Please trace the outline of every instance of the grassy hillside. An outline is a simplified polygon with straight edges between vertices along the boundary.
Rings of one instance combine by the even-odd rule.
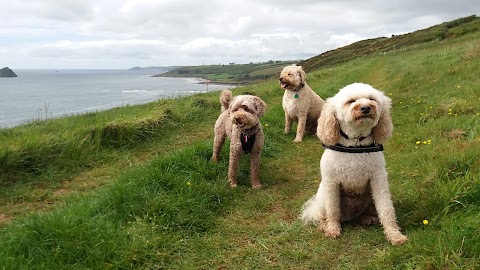
[[[251,83],[262,81],[278,75],[284,66],[295,63],[292,61],[270,61],[266,63],[237,64],[233,63],[226,65],[212,65],[192,66],[182,67],[154,76],[167,77],[190,77],[203,78],[209,80],[214,83],[233,84],[233,85]]]
[[[267,113],[262,119],[266,138],[261,167],[262,190],[250,190],[248,178],[248,158],[242,159],[239,188],[231,189],[227,183],[228,149],[224,148],[219,164],[209,163],[213,139],[213,126],[220,109],[217,92],[61,119],[56,119],[0,131],[0,266],[7,269],[254,269],[478,269],[480,264],[480,66],[480,33],[476,31],[461,36],[414,45],[385,54],[377,53],[308,72],[308,84],[324,98],[334,95],[341,87],[353,82],[366,82],[383,91],[393,100],[394,137],[384,145],[392,195],[400,227],[410,241],[399,248],[388,244],[379,225],[364,227],[346,223],[342,236],[335,240],[326,238],[313,227],[301,225],[298,218],[302,204],[315,193],[319,183],[319,160],[323,150],[317,138],[308,135],[302,144],[293,144],[294,134],[283,135],[284,117],[281,102],[283,92],[275,79],[234,89],[234,94],[255,93],[268,103]]]
[[[480,31],[480,18],[475,15],[444,23],[410,33],[388,37],[382,37],[360,41],[341,48],[325,52],[319,55],[306,60],[301,63],[305,70],[311,71],[345,62],[365,56],[380,55],[397,52],[399,50],[404,50],[411,49],[420,44],[431,42],[453,39],[466,34]]]
[[[456,38],[465,34],[480,31],[480,18],[474,15],[468,17],[462,18],[406,34],[388,37],[381,37],[357,42],[350,45],[323,53],[315,57],[302,61],[270,61],[266,63],[234,64],[236,63],[213,65],[191,66],[176,68],[165,73],[154,75],[161,77],[191,77],[204,78],[214,83],[235,84],[242,84],[258,82],[277,76],[283,67],[289,64],[300,63],[306,71],[313,71],[323,67],[331,66],[361,57],[379,54],[387,54],[400,50],[411,49],[412,45],[416,45],[434,41]]]

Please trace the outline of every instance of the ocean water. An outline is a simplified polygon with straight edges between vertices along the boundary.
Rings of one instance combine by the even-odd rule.
[[[154,71],[104,70],[13,70],[19,76],[15,78],[0,78],[0,128],[11,127],[34,120],[58,117],[95,111],[99,111],[127,105],[142,104],[161,99],[183,96],[229,88],[234,86],[199,84],[200,80],[189,78],[174,78],[150,77],[159,73]]]

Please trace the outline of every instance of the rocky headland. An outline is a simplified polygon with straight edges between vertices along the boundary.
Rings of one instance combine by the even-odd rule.
[[[1,69],[0,70],[0,77],[18,77],[10,68],[6,67]]]

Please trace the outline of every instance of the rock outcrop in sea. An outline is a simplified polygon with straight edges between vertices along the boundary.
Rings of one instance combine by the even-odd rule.
[[[18,77],[10,68],[6,67],[1,69],[0,70],[0,77]]]

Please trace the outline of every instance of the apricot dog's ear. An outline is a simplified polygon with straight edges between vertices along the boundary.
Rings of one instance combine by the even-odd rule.
[[[321,114],[318,120],[317,130],[316,134],[323,144],[328,145],[334,145],[338,143],[340,134],[340,125],[336,117],[335,109],[333,105],[333,101],[331,98],[326,100],[326,102],[323,107]]]
[[[304,84],[305,84],[306,80],[306,74],[302,67],[300,66],[298,66],[298,72],[300,80],[301,83]]]

